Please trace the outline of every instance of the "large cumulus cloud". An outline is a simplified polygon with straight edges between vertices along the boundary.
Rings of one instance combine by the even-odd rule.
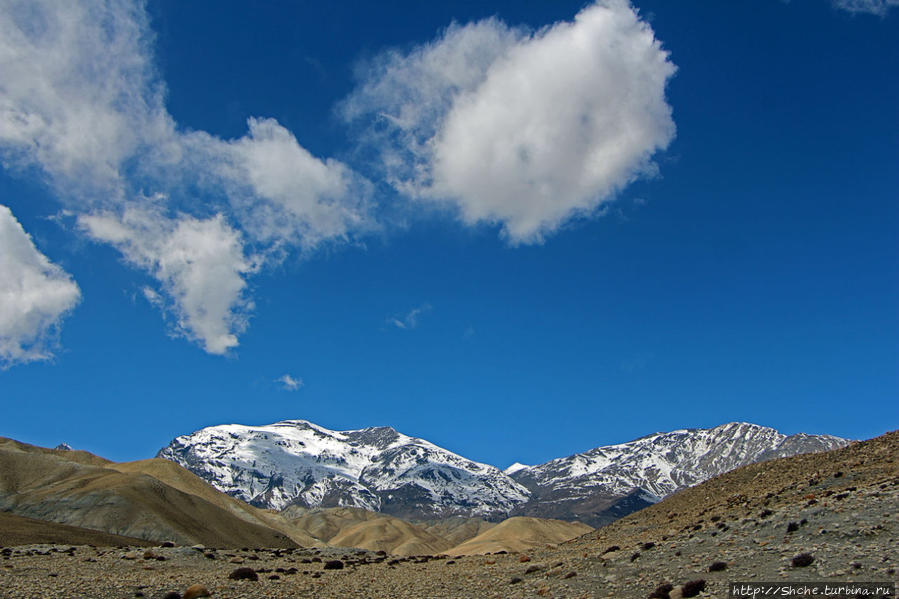
[[[381,171],[398,190],[412,197],[448,202],[457,208],[464,223],[498,223],[512,243],[539,241],[575,215],[590,213],[637,177],[654,173],[653,154],[667,147],[675,134],[672,111],[665,98],[665,85],[676,69],[650,27],[626,1],[610,0],[585,7],[572,22],[562,22],[535,32],[512,29],[495,19],[449,28],[436,40],[407,52],[387,52],[365,68],[358,88],[345,102],[341,110],[348,121],[362,125],[366,140],[378,154]]]

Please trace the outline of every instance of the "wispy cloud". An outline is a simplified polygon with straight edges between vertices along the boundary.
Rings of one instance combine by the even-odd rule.
[[[650,27],[625,0],[602,0],[580,11],[572,22],[561,22],[535,32],[511,28],[495,18],[447,29],[438,39],[406,52],[386,52],[362,70],[359,85],[341,107],[346,120],[362,127],[364,138],[380,158],[380,171],[395,188],[410,197],[444,202],[456,207],[465,224],[497,223],[511,243],[538,242],[575,216],[595,213],[598,206],[636,178],[657,172],[651,156],[669,145],[676,131],[665,95],[666,85],[676,69]]]
[[[79,226],[93,239],[111,244],[121,252],[127,262],[146,270],[156,278],[164,295],[149,287],[143,289],[144,296],[152,303],[174,315],[176,332],[201,344],[208,353],[223,354],[237,345],[237,334],[245,329],[252,303],[246,296],[245,274],[255,271],[253,260],[245,256],[240,233],[231,228],[220,214],[204,220],[186,216],[171,219],[144,204],[127,208],[123,213],[97,213],[78,217]]]
[[[388,323],[397,328],[403,330],[414,329],[418,326],[421,316],[431,310],[431,305],[426,303],[413,309],[401,316],[395,316],[388,318]]]
[[[881,17],[886,16],[891,8],[899,6],[899,0],[833,0],[833,5],[837,8],[853,13],[863,13],[876,15]]]
[[[232,141],[178,126],[164,105],[166,90],[153,63],[152,35],[143,2],[127,0],[92,1],[12,0],[0,4],[0,162],[11,170],[25,172],[36,166],[91,239],[116,246],[128,263],[153,275],[179,330],[210,353],[222,353],[236,346],[252,306],[246,281],[261,258],[274,261],[292,247],[307,251],[324,242],[340,242],[371,226],[368,211],[369,184],[340,161],[317,158],[300,145],[292,133],[272,119],[248,119],[248,134]]]
[[[53,263],[36,248],[32,240],[7,206],[0,205],[0,369],[17,364],[52,358],[60,321],[80,302],[81,294],[79,287],[63,269]]]
[[[283,389],[289,391],[295,391],[299,389],[305,385],[302,379],[298,377],[296,378],[289,374],[285,374],[275,380],[280,383]]]

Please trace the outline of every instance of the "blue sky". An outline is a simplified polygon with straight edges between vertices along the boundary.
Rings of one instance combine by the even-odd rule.
[[[889,1],[676,3],[468,2],[311,3],[153,2],[146,6],[118,0],[105,3],[9,2],[0,7],[0,370],[0,435],[42,445],[67,443],[119,461],[148,457],[174,437],[209,425],[303,418],[337,430],[385,424],[496,466],[538,462],[657,431],[745,420],[779,429],[865,438],[897,428],[899,380],[899,167],[899,12]]]

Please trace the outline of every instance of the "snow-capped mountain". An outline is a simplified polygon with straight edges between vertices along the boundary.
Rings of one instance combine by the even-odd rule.
[[[513,506],[526,501],[529,492],[495,467],[471,461],[424,440],[407,436],[387,427],[345,431],[332,431],[303,420],[289,420],[265,426],[226,425],[209,427],[175,439],[157,455],[174,461],[203,478],[219,490],[258,506],[280,509],[293,504],[309,507],[353,506],[409,518],[432,518],[463,514],[495,518],[506,514]]]
[[[531,496],[525,504],[516,507],[515,513],[567,519],[578,519],[592,525],[604,524],[609,518],[620,517],[623,506],[618,503],[627,497],[627,505],[638,509],[683,488],[691,486],[743,465],[775,458],[839,448],[849,442],[834,436],[797,434],[788,437],[771,428],[745,423],[730,423],[709,429],[687,429],[649,435],[626,443],[601,447],[536,466],[515,469],[509,476],[531,490]]]
[[[746,464],[803,453],[833,449],[847,445],[847,440],[827,435],[784,435],[773,429],[746,423],[730,423],[710,429],[687,429],[650,435],[630,442],[598,448],[535,466],[515,463],[504,471],[467,459],[424,440],[404,435],[388,427],[335,432],[303,420],[291,420],[265,426],[226,425],[209,427],[175,439],[157,455],[184,466],[220,490],[257,506],[280,509],[292,504],[307,507],[356,506],[405,518],[426,519],[460,515],[499,519],[513,514],[575,520],[598,526],[644,507],[671,493]]]
[[[511,465],[504,470],[503,469],[503,473],[510,476],[516,472],[525,469],[533,467],[528,465],[527,465],[516,462]]]

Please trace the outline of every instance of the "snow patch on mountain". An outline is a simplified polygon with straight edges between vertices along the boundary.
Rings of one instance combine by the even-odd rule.
[[[469,460],[422,439],[406,436],[387,426],[346,431],[333,431],[304,420],[288,420],[265,426],[226,425],[209,427],[175,439],[157,455],[174,461],[203,478],[219,490],[258,506],[280,509],[292,504],[308,507],[350,506],[415,517],[429,517],[459,514],[493,516],[505,513],[528,498],[528,491],[494,467]]]
[[[553,460],[541,465],[516,470],[511,476],[532,490],[536,487],[587,491],[600,487],[606,492],[623,495],[638,488],[660,498],[738,467],[759,461],[810,452],[834,449],[845,446],[848,440],[828,435],[785,435],[771,428],[743,422],[734,422],[707,429],[685,429],[649,435],[630,442],[595,448],[579,454]]]
[[[517,462],[504,469],[503,473],[509,476],[521,470],[531,468],[534,466],[522,464]]]

